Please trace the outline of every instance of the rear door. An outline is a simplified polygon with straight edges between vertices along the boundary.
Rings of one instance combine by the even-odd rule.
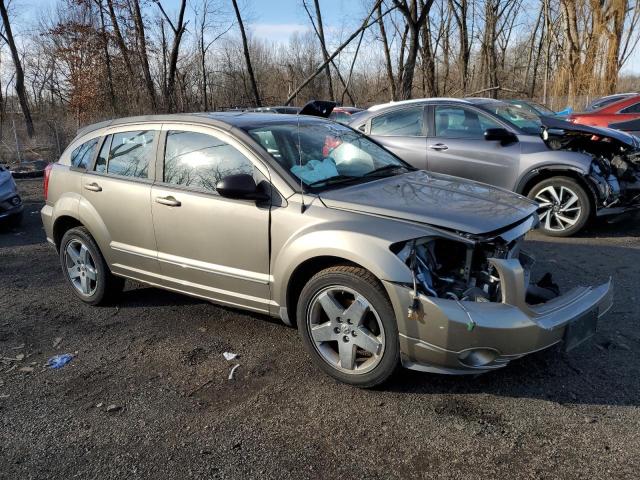
[[[161,125],[146,125],[135,127],[121,127],[110,130],[107,135],[102,138],[99,152],[92,168],[82,176],[82,199],[80,203],[81,218],[90,220],[93,225],[88,225],[114,273],[118,273],[157,284],[158,266],[156,256],[156,245],[151,214],[150,200],[152,180],[154,174],[156,150]]]
[[[499,141],[485,141],[483,132],[489,128],[506,128],[506,126],[474,108],[455,104],[441,104],[428,108],[434,130],[427,140],[427,159],[428,169],[435,172],[471,179],[509,189],[513,188],[513,172],[517,170],[521,148],[519,142],[503,146]]]
[[[253,175],[257,183],[269,181],[269,171],[250,151],[225,132],[208,127],[179,124],[164,124],[156,180],[151,192],[151,206],[158,249],[158,256],[164,284],[170,288],[205,297],[219,302],[265,312],[269,311],[270,295],[269,251],[269,217],[270,203],[223,198],[215,190],[217,182],[227,175],[245,173]]]
[[[426,136],[425,107],[421,105],[409,105],[385,111],[367,121],[366,131],[369,135],[405,161],[417,168],[422,169],[427,168],[426,145]]]

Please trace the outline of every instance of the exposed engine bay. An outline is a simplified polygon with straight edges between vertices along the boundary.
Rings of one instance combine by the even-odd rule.
[[[520,237],[507,243],[500,237],[485,241],[475,241],[465,242],[447,238],[435,237],[426,237],[405,242],[396,254],[411,269],[414,279],[413,292],[429,296],[459,301],[488,302],[503,302],[500,276],[489,259],[500,259],[517,258],[525,271],[525,275],[528,286],[526,300],[528,304],[533,305],[545,302],[561,294],[558,287],[554,284],[550,273],[544,274],[536,284],[530,282],[531,270],[535,259],[520,249],[525,236]]]
[[[605,206],[627,206],[640,205],[640,139],[620,131],[574,124],[561,120],[545,117],[543,123],[542,138],[551,150],[565,150],[583,153],[593,157],[593,162],[590,177],[598,190]]]

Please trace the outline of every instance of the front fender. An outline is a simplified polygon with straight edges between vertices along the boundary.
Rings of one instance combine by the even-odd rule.
[[[555,162],[560,159],[554,158],[553,163],[547,160],[543,160],[529,164],[523,174],[522,173],[516,182],[514,191],[520,194],[524,194],[525,186],[534,178],[544,172],[555,172],[559,173],[563,171],[570,171],[586,177],[590,171],[592,159],[585,155],[574,152],[561,152],[557,151],[556,154],[575,154],[566,156],[567,160],[571,158],[572,162],[560,163]]]
[[[295,225],[296,219],[300,214],[294,212],[296,208],[275,213],[273,229],[273,246],[271,268],[273,278],[272,297],[280,306],[285,306],[288,286],[291,278],[298,266],[311,259],[322,257],[338,257],[359,265],[368,270],[379,279],[395,282],[412,282],[410,270],[389,248],[393,243],[427,235],[434,232],[428,226],[351,212],[346,212],[320,207],[313,206],[303,215],[307,215],[304,224]],[[315,221],[308,221],[315,216]]]

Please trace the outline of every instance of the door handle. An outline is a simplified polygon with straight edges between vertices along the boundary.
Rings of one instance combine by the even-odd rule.
[[[156,196],[155,201],[160,204],[172,207],[177,207],[181,206],[181,202],[173,197],[174,196],[168,196],[166,197],[157,197]]]
[[[427,148],[434,150],[439,151],[444,151],[448,150],[448,146],[442,143],[438,143],[436,144],[431,145]]]
[[[97,183],[93,182],[94,183],[85,184],[84,187],[87,190],[95,192],[99,192],[103,190],[102,189]]]

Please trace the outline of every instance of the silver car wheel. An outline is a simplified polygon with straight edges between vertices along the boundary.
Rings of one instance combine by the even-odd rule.
[[[331,286],[320,291],[312,298],[307,311],[307,327],[314,345],[323,360],[338,370],[350,374],[363,374],[375,368],[381,361],[385,346],[385,336],[383,324],[376,310],[366,298],[354,290],[341,286]]]
[[[74,287],[81,295],[89,297],[94,294],[97,288],[98,278],[96,264],[87,246],[80,239],[73,239],[67,244],[64,255],[65,263],[69,280]]]
[[[570,228],[578,222],[582,213],[582,206],[578,194],[571,189],[565,186],[555,186],[551,185],[542,189],[536,194],[535,199],[543,210],[539,215],[540,221],[546,230],[555,231],[563,231]]]

